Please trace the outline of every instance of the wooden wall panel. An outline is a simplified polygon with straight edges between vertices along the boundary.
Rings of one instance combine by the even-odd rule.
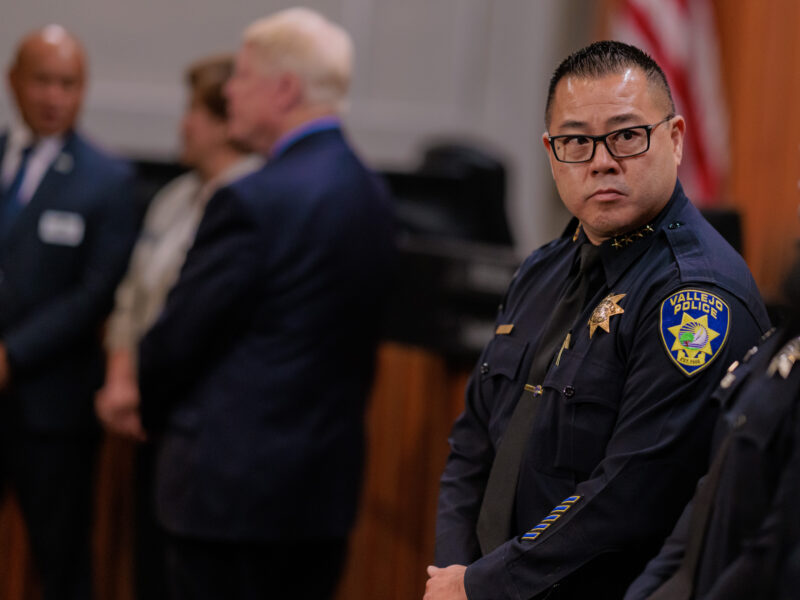
[[[21,520],[19,509],[14,496],[7,496],[0,509],[0,600],[38,600],[40,593],[34,575],[28,551],[27,536]]]
[[[777,294],[781,280],[793,257],[798,233],[798,181],[800,177],[800,113],[797,109],[800,91],[800,4],[794,0],[770,0],[762,2],[750,2],[746,0],[715,0],[724,80],[726,86],[731,127],[731,165],[729,179],[730,199],[743,216],[745,256],[765,297],[772,300]]]
[[[432,563],[438,482],[448,451],[446,439],[453,421],[462,408],[466,374],[450,372],[442,359],[426,351],[403,346],[387,345],[380,352],[376,385],[368,417],[368,458],[365,483],[359,519],[352,539],[350,555],[338,596],[338,600],[404,600],[422,597],[426,578],[425,566]]]

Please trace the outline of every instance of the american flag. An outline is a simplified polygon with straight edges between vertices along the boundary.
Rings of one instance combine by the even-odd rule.
[[[679,176],[686,192],[696,205],[705,208],[720,204],[728,161],[728,121],[721,84],[717,41],[713,10],[709,0],[622,0],[611,24],[611,34],[614,39],[633,44],[650,54],[663,69],[669,82],[678,113],[685,117],[687,124],[682,164],[679,170]]]

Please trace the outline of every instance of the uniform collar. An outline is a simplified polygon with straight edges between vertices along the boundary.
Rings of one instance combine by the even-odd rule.
[[[667,222],[672,222],[672,217],[680,213],[688,201],[678,180],[669,200],[665,206],[653,221],[638,229],[625,235],[604,241],[600,246],[601,260],[603,265],[606,283],[609,288],[613,287],[630,266],[652,245],[658,231]],[[580,244],[589,240],[580,227],[577,219],[573,219],[562,236],[572,238],[576,251]]]
[[[651,223],[647,224],[652,228],[653,232],[636,239],[621,248],[614,246],[614,240],[606,240],[601,246],[601,255],[604,266],[609,287],[614,285],[633,263],[641,257],[653,244],[657,236],[657,232],[662,228],[666,222],[672,222],[672,218],[683,210],[688,201],[678,180],[676,180],[676,184],[672,194],[666,205]]]

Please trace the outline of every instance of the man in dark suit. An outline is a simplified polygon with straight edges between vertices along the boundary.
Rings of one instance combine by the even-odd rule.
[[[134,222],[125,190],[129,188],[130,169],[95,148],[73,130],[83,96],[86,61],[80,43],[60,26],[50,26],[24,37],[9,72],[9,83],[21,117],[0,140],[0,393],[0,486],[10,485],[15,490],[26,522],[34,558],[43,583],[45,598],[90,598],[89,541],[92,472],[96,433],[92,401],[94,391],[102,381],[103,363],[99,341],[102,322],[111,305],[113,291],[124,270],[133,236]]]
[[[363,459],[363,409],[370,386],[381,304],[385,294],[392,252],[391,210],[382,185],[362,164],[343,137],[338,117],[349,83],[353,47],[347,33],[309,9],[289,9],[248,27],[227,91],[232,135],[270,158],[265,168],[219,191],[209,203],[185,265],[161,315],[140,346],[140,382],[143,424],[150,434],[160,431],[156,480],[157,512],[169,535],[168,576],[174,598],[329,598],[334,591],[345,553],[345,539],[354,520]]]

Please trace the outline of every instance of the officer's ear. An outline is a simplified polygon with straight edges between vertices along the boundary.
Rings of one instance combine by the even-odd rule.
[[[673,147],[673,152],[677,165],[680,165],[682,159],[683,143],[685,133],[686,125],[684,118],[680,115],[676,115],[669,123],[670,131],[670,135]]]
[[[551,144],[549,138],[548,132],[546,130],[542,135],[542,142],[546,152],[548,156],[550,167],[551,172],[551,176],[555,179],[554,166],[555,158],[552,151]]]

